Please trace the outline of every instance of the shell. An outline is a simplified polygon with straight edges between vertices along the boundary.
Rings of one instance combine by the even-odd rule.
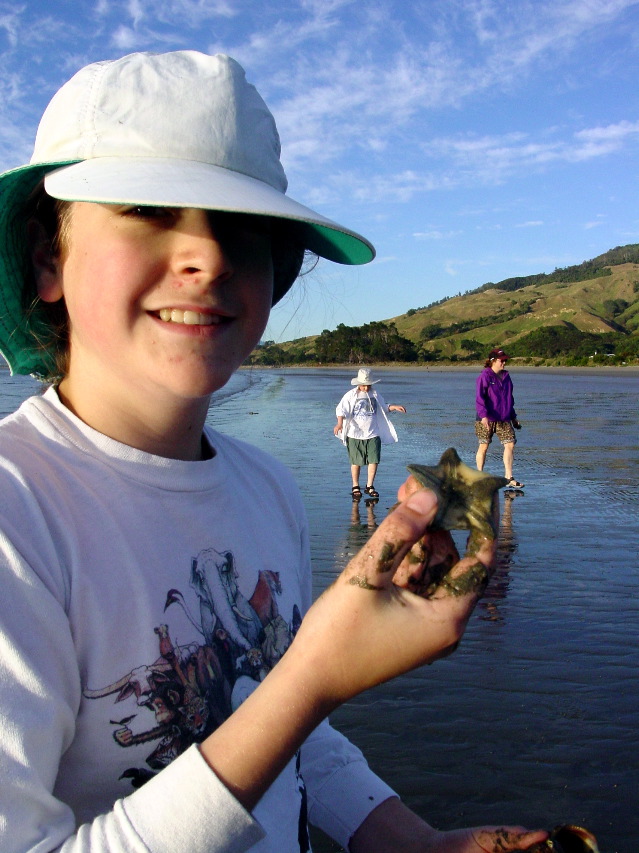
[[[493,499],[496,492],[508,483],[507,478],[494,476],[471,468],[462,462],[455,448],[449,448],[443,453],[437,466],[427,466],[412,464],[407,466],[409,471],[421,485],[434,491],[438,498],[439,508],[432,527],[447,529],[469,529],[494,539],[497,533],[493,511]]]

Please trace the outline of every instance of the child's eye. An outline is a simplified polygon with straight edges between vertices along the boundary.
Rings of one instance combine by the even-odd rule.
[[[174,214],[172,209],[166,207],[139,205],[131,206],[124,209],[123,214],[127,216],[132,216],[151,219],[164,218],[171,218]]]

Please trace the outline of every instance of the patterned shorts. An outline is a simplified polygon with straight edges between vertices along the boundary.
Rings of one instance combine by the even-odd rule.
[[[475,432],[480,444],[490,444],[493,436],[496,434],[502,444],[512,443],[516,443],[516,439],[514,430],[510,421],[496,422],[489,421],[488,428],[483,424],[481,420],[475,420]]]

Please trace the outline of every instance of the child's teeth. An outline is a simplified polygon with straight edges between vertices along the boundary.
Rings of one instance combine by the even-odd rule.
[[[180,324],[197,325],[210,325],[215,322],[215,318],[210,315],[202,314],[196,311],[164,308],[159,311],[160,318],[165,322],[171,322]]]

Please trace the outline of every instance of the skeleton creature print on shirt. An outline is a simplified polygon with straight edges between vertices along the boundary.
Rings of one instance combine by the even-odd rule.
[[[150,744],[145,767],[128,767],[120,778],[129,779],[133,787],[139,787],[194,743],[202,741],[234,711],[284,654],[300,626],[301,616],[298,606],[294,605],[289,623],[279,614],[278,599],[282,594],[279,572],[260,570],[252,596],[248,599],[239,591],[233,553],[210,548],[201,551],[191,562],[188,590],[168,589],[162,619],[153,630],[157,636],[158,655],[155,660],[141,663],[112,684],[83,691],[86,698],[95,700],[113,696],[115,705],[134,696],[138,712],[121,718],[114,714],[112,736],[122,748]],[[171,634],[171,614],[179,608],[191,624],[197,639],[182,645]],[[136,720],[136,731],[129,725],[139,713],[145,716],[142,726]]]
[[[376,416],[378,407],[378,402],[375,396],[364,392],[359,392],[356,400],[353,406],[353,419],[361,425],[372,422]]]

